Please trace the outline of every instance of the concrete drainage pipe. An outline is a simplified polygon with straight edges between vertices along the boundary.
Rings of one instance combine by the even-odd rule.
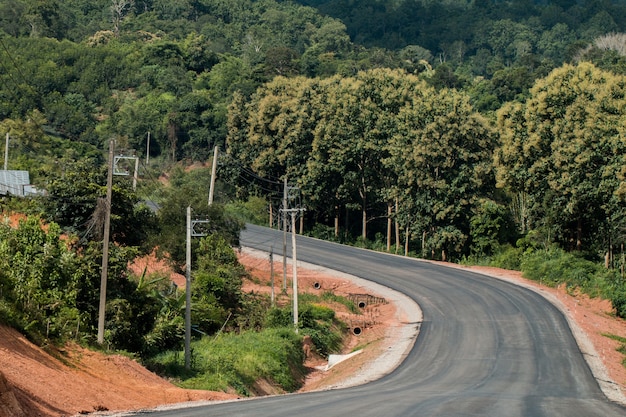
[[[362,329],[360,327],[356,326],[357,327],[354,327],[352,331],[353,331],[353,334],[358,336],[359,335],[362,333]]]
[[[321,284],[319,282],[315,282],[313,285],[314,289],[319,289],[321,288]]]

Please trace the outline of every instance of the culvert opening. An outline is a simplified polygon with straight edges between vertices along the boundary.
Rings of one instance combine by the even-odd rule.
[[[358,336],[359,335],[362,333],[362,329],[361,328],[357,326],[358,327],[354,327],[352,331],[353,331],[353,334]]]
[[[321,288],[321,284],[319,282],[315,282],[313,285],[314,289],[319,289]]]
[[[358,303],[358,307],[362,309],[366,307],[366,302],[364,301],[359,301]]]

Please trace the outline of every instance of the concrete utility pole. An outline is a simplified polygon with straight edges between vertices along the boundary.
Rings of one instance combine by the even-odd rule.
[[[4,168],[5,171],[8,170],[8,158],[9,140],[9,134],[7,131],[6,135],[5,148]]]
[[[136,191],[137,184],[138,178],[139,160],[138,156],[136,159],[135,157],[135,163],[133,179],[133,191]]]
[[[186,216],[186,280],[185,288],[186,294],[185,321],[185,368],[190,370],[191,360],[191,351],[190,347],[191,339],[191,282],[192,256],[191,239],[192,237],[205,236],[205,233],[197,232],[194,230],[194,226],[199,223],[208,223],[210,220],[191,220],[191,207],[188,205]]]
[[[296,216],[304,211],[304,208],[295,208],[293,209],[289,209],[283,210],[283,215],[285,218],[288,213],[291,214],[291,219],[292,251],[292,275],[293,297],[293,322],[296,333],[298,333],[298,289],[297,266],[297,258],[296,235]]]
[[[106,206],[103,243],[102,265],[101,270],[101,277],[100,296],[98,322],[98,330],[97,341],[100,345],[104,343],[104,330],[106,307],[106,295],[108,272],[108,260],[110,229],[110,223],[112,199],[112,185],[114,157],[114,150],[115,144],[114,140],[110,140],[109,145],[109,166],[107,180]]]
[[[217,163],[218,155],[218,148],[216,145],[214,148],[214,154],[212,164],[211,178],[209,194],[208,205],[211,206],[213,202],[214,190],[216,174]]]
[[[186,213],[186,282],[185,286],[186,294],[185,323],[185,368],[190,369],[190,360],[191,356],[190,353],[191,331],[191,233],[192,229],[191,218],[191,207],[188,205]]]
[[[271,291],[271,306],[273,307],[275,304],[275,300],[274,279],[274,275],[273,254],[273,247],[272,247],[269,255],[270,271]]]
[[[298,333],[298,290],[297,267],[297,260],[296,237],[296,217],[297,211],[293,210],[295,211],[291,211],[292,229],[292,274],[293,296],[293,319],[295,332]]]
[[[149,163],[150,143],[150,131],[148,131],[147,134],[146,152],[146,167]]]
[[[128,163],[132,161],[134,162],[133,185],[133,191],[137,190],[136,189],[137,181],[138,177],[139,159],[137,156],[132,156],[119,155],[115,156],[114,155],[113,175],[124,176],[129,176],[128,168]],[[123,160],[122,166],[120,168],[120,164]]]
[[[282,288],[283,292],[286,292],[287,283],[286,272],[287,268],[286,267],[286,253],[287,231],[287,221],[285,209],[286,210],[288,209],[287,202],[287,192],[288,194],[287,177],[284,180],[283,205],[282,209],[283,221],[283,284]]]
[[[286,262],[286,254],[287,232],[287,219],[286,214],[292,210],[289,207],[289,201],[294,198],[289,195],[289,190],[299,190],[299,187],[295,186],[288,186],[287,177],[284,180],[284,187],[282,208],[279,210],[282,216],[283,222],[283,288],[283,292],[286,292],[287,282],[286,269],[287,271]],[[292,232],[296,234],[295,222],[292,226]],[[304,209],[293,209],[301,213]]]

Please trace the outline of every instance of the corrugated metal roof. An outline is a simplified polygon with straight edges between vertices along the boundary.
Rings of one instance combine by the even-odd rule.
[[[29,190],[30,180],[28,171],[6,170],[0,170],[0,194],[9,194],[19,196],[24,196],[30,194]]]

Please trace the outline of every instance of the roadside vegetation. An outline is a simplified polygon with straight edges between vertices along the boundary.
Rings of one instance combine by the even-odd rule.
[[[617,350],[618,352],[622,353],[625,357],[622,361],[622,365],[626,366],[626,342],[626,337],[624,337],[612,334],[603,334],[604,336],[617,341],[621,344],[620,345]]]
[[[329,300],[346,305],[351,303],[343,297],[326,295],[321,297],[302,294],[300,301],[298,333],[294,332],[292,311],[290,306],[269,308],[263,311],[264,319],[258,330],[252,329],[234,332],[220,332],[212,336],[199,338],[192,343],[191,369],[185,369],[183,353],[179,350],[164,352],[146,361],[146,365],[155,372],[173,379],[181,386],[186,388],[225,391],[233,390],[243,396],[273,393],[264,391],[260,392],[259,381],[264,381],[276,392],[293,392],[302,386],[307,371],[304,367],[305,353],[303,349],[303,337],[308,336],[313,343],[313,354],[324,357],[333,352],[339,352],[347,332],[347,325],[336,318],[334,310],[327,306],[318,304],[319,301]]]

